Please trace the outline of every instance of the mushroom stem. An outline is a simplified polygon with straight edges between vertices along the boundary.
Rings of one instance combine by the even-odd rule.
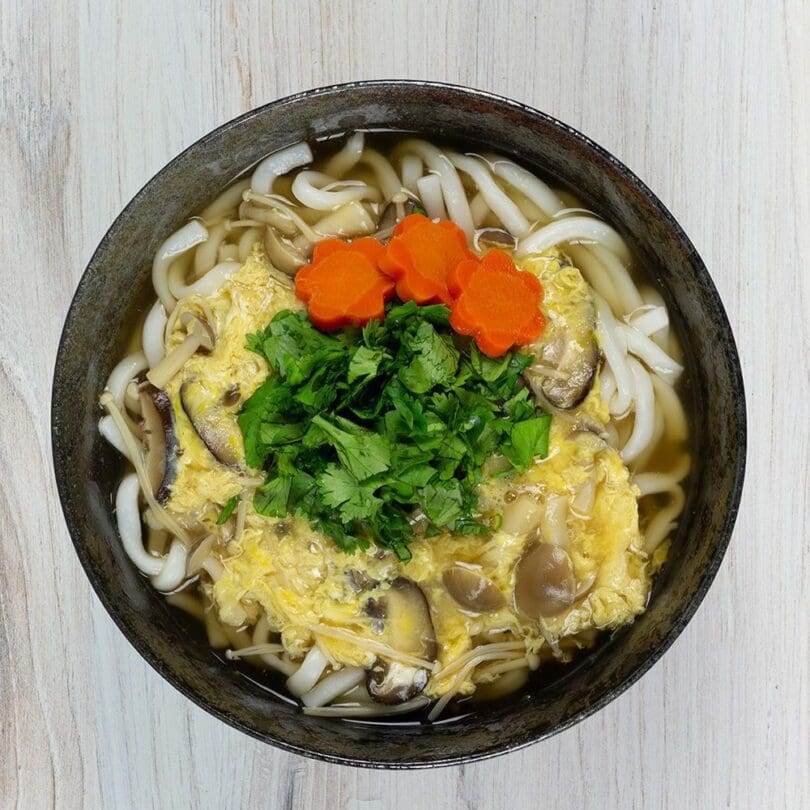
[[[164,389],[166,385],[182,367],[200,348],[201,342],[199,335],[190,334],[181,343],[152,369],[148,372],[146,376],[150,383],[159,389]]]
[[[190,326],[190,331],[186,338],[155,366],[146,375],[149,382],[159,389],[163,389],[166,385],[191,357],[201,348],[209,352],[213,350],[214,344],[214,335],[209,325],[192,313],[183,313],[180,318],[182,324]]]
[[[150,479],[145,466],[142,451],[132,434],[121,412],[116,405],[109,391],[105,391],[100,398],[100,404],[107,410],[119,432],[128,452],[129,457],[135,469],[141,489],[156,521],[169,532],[182,540],[186,545],[190,545],[191,539],[187,531],[180,526],[177,522],[162,506],[157,500],[152,492]]]

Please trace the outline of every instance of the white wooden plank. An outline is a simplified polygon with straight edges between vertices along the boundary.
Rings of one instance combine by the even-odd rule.
[[[366,0],[184,3],[177,0],[54,3],[8,0],[0,11],[0,188],[5,217],[0,233],[0,410],[2,422],[0,512],[0,807],[157,807],[458,808],[601,807],[800,807],[810,805],[810,728],[808,556],[810,289],[806,264],[810,249],[810,9],[802,0],[632,3],[407,0],[382,4]],[[674,212],[706,259],[736,330],[744,365],[751,427],[748,484],[730,553],[703,607],[672,650],[639,684],[596,716],[548,742],[491,762],[421,773],[376,772],[328,766],[274,750],[221,725],[175,693],[129,647],[92,595],[64,530],[50,470],[48,428],[49,380],[62,319],[82,267],[113,217],[142,183],[182,148],[218,124],[258,104],[301,89],[339,81],[381,77],[417,77],[471,84],[533,104],[584,130],[636,170]]]

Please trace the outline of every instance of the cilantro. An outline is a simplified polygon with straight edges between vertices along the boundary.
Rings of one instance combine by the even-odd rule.
[[[339,508],[342,520],[346,523],[373,517],[383,502],[373,494],[378,485],[371,483],[362,483],[346,469],[331,464],[318,479],[318,485],[324,503],[328,506]]]
[[[407,345],[412,355],[410,363],[399,371],[399,378],[406,388],[415,394],[422,394],[438,386],[445,386],[455,378],[458,362],[458,352],[453,348],[449,338],[440,337],[431,323],[423,321]]]
[[[544,457],[548,454],[548,447],[550,423],[550,417],[547,413],[540,416],[531,418],[514,424],[511,429],[509,441],[503,446],[503,453],[512,463],[516,467],[520,468],[528,466],[534,457],[538,455]]]
[[[348,420],[337,416],[338,427],[319,415],[312,418],[312,422],[325,433],[329,441],[334,447],[342,463],[359,481],[388,469],[390,465],[389,447],[387,438],[352,423]]]
[[[351,384],[358,380],[367,380],[376,376],[380,363],[383,358],[383,352],[380,350],[375,350],[361,345],[354,354],[349,364],[347,382]]]
[[[234,511],[240,499],[238,495],[230,498],[224,505],[216,521],[216,525],[221,525],[226,522]]]
[[[526,468],[535,457],[547,455],[550,417],[536,409],[519,377],[532,359],[515,351],[495,360],[484,355],[472,344],[463,350],[454,341],[448,325],[449,309],[442,305],[419,307],[413,301],[389,307],[385,321],[371,321],[362,329],[324,335],[312,326],[305,312],[280,311],[262,332],[247,336],[248,347],[266,359],[272,372],[244,404],[237,420],[244,435],[247,464],[265,469],[266,481],[256,492],[253,506],[262,514],[274,516],[293,514],[305,517],[346,552],[367,548],[371,541],[392,550],[403,563],[412,558],[408,546],[414,535],[409,517],[418,509],[427,517],[426,536],[435,536],[444,531],[475,535],[492,530],[481,519],[478,507],[478,489],[486,460],[498,455],[507,466],[500,475]]]

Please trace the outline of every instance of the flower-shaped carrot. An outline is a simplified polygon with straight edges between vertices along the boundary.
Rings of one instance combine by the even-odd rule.
[[[455,298],[451,309],[450,324],[457,333],[473,336],[480,350],[491,357],[501,356],[514,346],[531,343],[541,335],[545,324],[540,308],[543,292],[540,282],[533,274],[517,269],[511,258],[503,251],[493,250],[482,258],[462,261],[449,273],[448,289]]]
[[[447,287],[447,276],[451,269],[461,261],[472,258],[473,254],[468,249],[464,232],[452,222],[444,221],[435,223],[421,214],[413,214],[404,218],[397,226],[379,265],[382,272],[396,280],[397,296],[404,301],[413,300],[420,304],[436,303],[440,302],[449,305],[452,299]]]
[[[394,282],[378,270],[378,263],[384,248],[377,240],[366,236],[349,244],[337,239],[329,239],[319,242],[314,249],[312,262],[299,270],[295,279],[296,294],[307,304],[310,319],[315,326],[323,330],[334,330],[350,324],[360,326],[373,319],[383,319],[385,302],[394,292]]]

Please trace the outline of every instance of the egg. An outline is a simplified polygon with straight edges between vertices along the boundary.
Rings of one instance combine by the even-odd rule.
[[[218,425],[232,437],[239,407],[270,372],[264,359],[247,348],[245,335],[262,330],[278,310],[301,308],[290,284],[282,280],[258,248],[213,296],[184,298],[174,314],[167,341],[167,350],[183,341],[182,311],[206,320],[216,337],[212,353],[194,355],[169,384],[180,451],[176,476],[166,508],[198,536],[217,533],[222,570],[209,591],[221,622],[235,628],[254,624],[263,614],[292,659],[300,659],[317,642],[333,664],[370,667],[388,638],[381,608],[398,576],[416,583],[427,601],[436,641],[436,660],[424,693],[435,698],[451,690],[469,694],[476,688],[463,658],[478,644],[502,640],[506,631],[522,641],[514,659],[530,654],[569,656],[574,649],[592,644],[595,630],[614,628],[630,621],[644,609],[652,574],[667,554],[663,545],[651,561],[643,553],[638,519],[637,492],[618,453],[600,435],[609,417],[597,377],[590,391],[576,408],[553,415],[548,456],[517,476],[488,479],[480,489],[480,506],[487,514],[508,516],[511,510],[526,508],[526,529],[511,533],[502,528],[484,536],[440,536],[413,540],[411,561],[403,565],[391,551],[373,548],[349,556],[300,517],[270,518],[258,514],[249,500],[241,504],[243,527],[239,534],[215,524],[224,502],[260,481],[261,473],[245,467],[243,446],[234,447],[235,464],[220,461],[186,412],[183,385],[193,381],[217,410]],[[577,592],[570,605],[553,616],[523,616],[515,603],[516,572],[520,562],[535,543],[552,541],[564,544]],[[545,291],[544,310],[550,322],[576,329],[588,287],[578,270],[553,253],[524,265],[541,278]],[[479,576],[502,596],[495,608],[478,612],[456,601],[445,584],[444,573],[457,565]],[[341,630],[341,638],[318,634],[324,626]],[[496,676],[484,668],[475,677],[482,683]]]
[[[295,296],[291,282],[281,280],[260,250],[256,250],[239,269],[212,296],[190,296],[182,300],[174,310],[166,348],[168,352],[183,340],[182,316],[186,311],[204,318],[215,335],[215,345],[211,354],[195,354],[172,379],[166,387],[174,409],[175,426],[180,452],[169,508],[186,527],[194,529],[213,528],[223,502],[240,493],[251,476],[244,466],[244,449],[236,420],[239,405],[249,397],[267,376],[269,370],[266,361],[247,347],[246,335],[261,331],[276,312],[282,309],[299,309],[303,306]],[[236,388],[236,395],[230,405],[221,405],[221,418],[230,422],[228,434],[237,441],[236,454],[242,465],[228,466],[218,462],[195,429],[181,402],[181,388],[190,380],[201,381],[215,405]]]

